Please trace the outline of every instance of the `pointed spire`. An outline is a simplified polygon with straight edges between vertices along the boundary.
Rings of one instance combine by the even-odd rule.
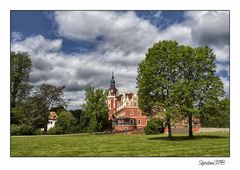
[[[118,93],[118,91],[116,87],[115,86],[114,72],[112,72],[112,77],[110,87],[108,90],[108,95],[111,96],[116,96]]]
[[[114,72],[112,72],[112,77],[111,84],[110,88],[115,88],[115,83],[114,76]]]

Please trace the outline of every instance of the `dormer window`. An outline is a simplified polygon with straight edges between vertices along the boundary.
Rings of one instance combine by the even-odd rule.
[[[138,111],[138,115],[141,115],[141,113],[142,112]]]

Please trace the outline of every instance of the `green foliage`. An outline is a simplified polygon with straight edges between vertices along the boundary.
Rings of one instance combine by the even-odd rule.
[[[181,60],[179,63],[179,74],[181,75],[181,79],[177,81],[171,96],[171,102],[175,104],[175,105],[180,111],[182,115],[188,118],[189,126],[189,137],[193,137],[192,126],[192,117],[200,114],[202,109],[207,103],[211,103],[214,108],[218,105],[219,101],[224,95],[224,91],[223,84],[218,76],[215,75],[216,71],[216,65],[215,63],[216,57],[212,49],[208,48],[207,46],[203,47],[194,48],[183,46],[181,48]]]
[[[70,110],[70,111],[73,115],[77,121],[78,122],[80,122],[80,118],[82,113],[82,110],[78,109],[74,110]]]
[[[77,121],[74,116],[73,116],[71,112],[67,111],[62,111],[61,113],[60,111],[55,127],[52,128],[52,131],[65,133],[75,133],[76,131],[76,125]]]
[[[220,99],[223,97],[224,93],[223,84],[218,76],[215,75],[216,64],[215,63],[216,57],[212,50],[206,46],[204,47],[193,48],[188,46],[180,45],[175,41],[161,41],[154,44],[152,48],[149,49],[145,59],[139,64],[137,82],[138,86],[139,106],[146,112],[153,112],[158,113],[161,107],[165,108],[165,113],[167,119],[168,129],[170,129],[170,118],[181,116],[188,118],[189,126],[189,136],[192,137],[192,117],[201,113],[202,107],[208,103],[212,103],[214,106],[218,105]]]
[[[56,126],[54,127],[49,129],[47,132],[48,135],[55,135],[64,134],[65,133],[62,127],[58,126]]]
[[[11,124],[17,124],[15,125],[23,124],[28,122],[26,113],[26,109],[24,104],[20,105],[22,106],[15,107],[10,109],[11,117]]]
[[[83,104],[83,112],[80,119],[81,131],[84,132],[98,132],[108,130],[110,126],[109,124],[108,117],[108,109],[106,101],[108,99],[106,98],[107,96],[103,89],[94,89],[94,87],[89,87],[86,89],[86,93],[85,104]]]
[[[147,125],[144,129],[145,134],[149,135],[151,134],[155,134],[164,133],[164,122],[161,120],[156,118],[152,118],[152,119],[148,121]]]
[[[34,130],[32,126],[25,124],[18,125],[12,124],[10,128],[11,134],[12,135],[32,135],[34,134]]]
[[[11,134],[18,135],[25,134],[27,135],[32,133],[32,128],[28,123],[25,105],[30,91],[32,87],[28,82],[29,78],[29,75],[31,71],[32,64],[31,59],[29,54],[24,52],[13,52],[12,50],[10,58],[10,104],[11,124],[14,124],[11,129]]]
[[[212,105],[211,103],[205,104],[202,110],[201,119],[201,125],[204,127],[214,127],[225,128],[229,128],[230,126],[230,100],[227,98],[221,100],[220,101],[218,104]]]
[[[139,101],[138,101],[139,107],[143,110],[148,113],[152,112],[155,107],[159,104],[166,108],[171,104],[167,101],[173,89],[173,86],[179,77],[178,73],[180,73],[176,64],[179,60],[179,50],[178,52],[179,46],[176,41],[160,41],[159,43],[155,43],[152,48],[149,48],[145,59],[139,64],[137,80]]]
[[[175,84],[180,78],[179,70],[179,66],[176,64],[180,62],[181,52],[179,52],[180,46],[176,41],[161,41],[154,44],[153,47],[149,48],[145,59],[139,64],[138,71],[137,81],[138,91],[138,98],[139,96],[138,103],[140,108],[147,113],[151,113],[153,112],[157,113],[161,111],[160,109],[164,107],[165,111],[166,119],[168,127],[168,133],[171,138],[171,117],[175,114],[168,110],[173,107],[173,103],[170,101],[172,92],[173,92]]]
[[[66,87],[62,86],[58,87],[50,84],[42,84],[37,90],[33,96],[28,98],[27,104],[28,106],[29,121],[31,125],[32,125],[36,128],[44,128],[45,133],[47,130],[48,118],[50,109],[56,107],[65,106],[66,103],[63,98],[63,89]]]
[[[11,108],[15,107],[22,104],[28,95],[32,87],[28,84],[29,76],[29,75],[31,71],[32,64],[31,59],[29,54],[25,52],[11,52],[10,61],[10,104]]]

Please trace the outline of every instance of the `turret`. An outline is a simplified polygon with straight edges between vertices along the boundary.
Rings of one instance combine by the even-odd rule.
[[[115,86],[114,74],[112,71],[112,77],[110,87],[108,90],[108,98],[107,96],[108,105],[109,113],[108,111],[109,116],[109,120],[112,120],[113,117],[115,112],[116,112],[116,96],[118,95],[118,91]]]
[[[108,96],[117,96],[118,92],[118,91],[115,86],[114,74],[112,71],[112,77],[110,87],[108,90]]]

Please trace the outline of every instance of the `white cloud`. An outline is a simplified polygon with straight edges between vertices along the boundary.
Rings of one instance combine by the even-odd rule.
[[[11,42],[14,42],[22,40],[24,38],[23,34],[22,34],[19,32],[12,32],[11,35]]]
[[[217,47],[213,46],[212,48],[213,48],[215,55],[216,53],[216,58],[218,62],[228,62],[230,58],[229,57],[229,51],[230,53],[229,48],[229,44],[225,44],[220,47]]]
[[[36,36],[28,37],[21,41],[14,42],[11,44],[11,48],[14,52],[16,50],[27,51],[35,53],[42,53],[55,52],[60,50],[62,46],[62,40],[60,39],[53,40],[45,39],[42,35],[38,35]]]
[[[219,46],[219,47],[223,45],[229,44],[229,12],[227,11],[202,11],[198,12],[194,11],[189,11],[184,13],[186,18],[185,24],[191,26],[192,32],[192,36],[194,40],[193,44],[194,43],[200,45],[208,45]]]
[[[223,71],[225,71],[229,77],[230,73],[229,75],[229,65],[224,63],[218,63],[216,64],[217,66],[216,72],[219,73]]]
[[[136,87],[137,65],[145,56],[146,51],[153,43],[163,39],[171,39],[179,41],[179,43],[191,45],[195,46],[200,45],[202,40],[207,39],[202,37],[200,42],[198,39],[199,36],[204,36],[204,32],[213,32],[207,30],[215,28],[214,26],[203,26],[208,23],[215,17],[214,22],[220,27],[222,23],[226,22],[225,14],[220,13],[220,18],[216,20],[218,13],[210,14],[207,12],[188,12],[185,14],[187,18],[184,22],[171,25],[163,30],[159,30],[148,21],[137,17],[134,12],[118,12],[92,11],[88,12],[82,11],[60,11],[54,13],[54,19],[58,26],[58,34],[63,37],[76,41],[88,41],[97,44],[96,50],[90,53],[85,53],[65,54],[61,51],[62,45],[62,39],[58,39],[50,40],[40,35],[28,37],[22,40],[12,41],[11,48],[15,51],[28,51],[32,57],[33,65],[33,71],[30,78],[34,85],[39,85],[43,83],[51,83],[57,85],[66,85],[65,93],[66,99],[71,99],[70,108],[75,108],[79,106],[83,103],[84,95],[84,90],[88,84],[103,88],[108,88],[110,84],[111,72],[115,71],[116,83],[117,87],[121,92],[128,91],[136,92]],[[229,57],[229,45],[227,41],[220,43],[215,43],[212,40],[213,44],[211,44],[217,56],[217,60],[221,62],[227,62]],[[226,71],[229,73],[229,65],[218,64],[217,72]],[[224,83],[227,94],[229,87],[227,78],[221,77]],[[227,30],[218,32],[217,36],[224,36]]]
[[[115,71],[116,75],[116,82],[118,87],[120,91],[136,91],[136,72],[139,54],[132,53],[126,56],[127,60],[122,63],[121,58],[123,54],[119,52],[110,52],[102,54],[101,52],[95,52],[87,54],[65,54],[61,52],[61,44],[62,40],[58,39],[54,40],[47,39],[40,35],[29,37],[21,41],[15,42],[12,43],[12,51],[27,51],[31,56],[32,61],[33,65],[32,71],[30,75],[30,80],[33,85],[38,86],[44,83],[48,83],[53,84],[58,86],[62,85],[66,85],[65,95],[67,99],[72,99],[69,107],[74,108],[79,107],[82,103],[84,98],[79,98],[83,96],[78,96],[78,91],[83,93],[83,91],[88,85],[92,85],[103,88],[108,88],[110,84],[111,74],[112,71]],[[135,63],[128,66],[125,64],[129,62]],[[73,98],[78,98],[78,100],[73,100]],[[46,48],[44,44],[47,46]]]
[[[148,47],[158,40],[158,29],[152,25],[146,20],[141,19],[137,17],[135,13],[131,11],[127,12],[95,11],[59,11],[54,13],[55,19],[58,24],[58,35],[74,40],[83,40],[95,42],[99,38],[105,39],[99,45],[99,50],[118,50],[129,53],[138,51],[139,52],[145,51],[147,47]]]
[[[176,40],[181,43],[193,46],[197,46],[208,45],[213,48],[217,58],[217,62],[225,62],[229,61],[229,13],[224,11],[225,12],[219,11],[188,11],[184,13],[185,19],[183,22],[171,25],[165,29],[160,32],[160,39],[167,39]]]
[[[160,35],[160,39],[165,40],[175,40],[182,44],[192,45],[192,40],[191,31],[192,33],[191,27],[188,26],[183,24],[174,24],[161,31]]]
[[[230,94],[229,93],[229,80],[227,78],[221,77],[220,77],[224,85],[225,96],[228,96],[228,98]]]

